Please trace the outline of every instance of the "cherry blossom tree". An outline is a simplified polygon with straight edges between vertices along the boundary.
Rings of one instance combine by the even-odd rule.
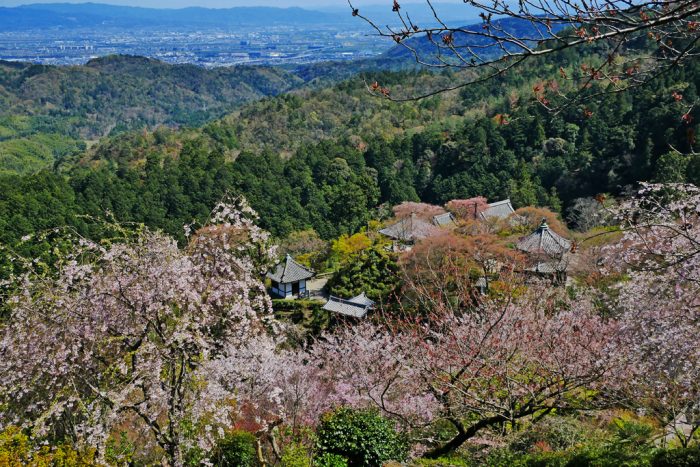
[[[672,431],[683,446],[687,446],[700,427],[700,349],[697,345],[697,337],[700,333],[700,258],[700,190],[693,185],[645,185],[635,197],[625,202],[616,210],[624,235],[621,241],[608,249],[607,264],[611,272],[624,272],[629,278],[619,286],[619,296],[613,303],[620,315],[621,329],[619,354],[625,356],[628,370],[625,389],[632,404],[647,410]]]
[[[415,214],[418,218],[431,221],[433,216],[445,213],[445,209],[439,206],[423,203],[407,201],[393,207],[394,216],[398,218],[403,218]]]
[[[448,202],[445,206],[447,210],[455,215],[459,219],[469,219],[473,220],[478,219],[480,214],[488,208],[488,203],[485,197],[473,197],[475,198],[463,199],[455,199]]]
[[[313,352],[324,362],[324,374],[334,383],[333,396],[339,402],[356,406],[373,405],[402,423],[408,429],[422,429],[437,421],[447,422],[453,429],[452,439],[442,443],[430,438],[423,438],[418,449],[428,457],[438,457],[454,450],[475,436],[501,432],[527,421],[534,422],[555,411],[562,412],[593,408],[602,402],[590,391],[600,386],[615,372],[615,362],[608,350],[617,330],[615,323],[602,320],[584,297],[569,303],[557,292],[538,287],[527,291],[519,287],[509,293],[500,293],[465,312],[457,314],[445,303],[446,297],[435,297],[435,313],[427,319],[391,321],[381,328],[368,323],[348,328],[316,346]]]
[[[182,466],[184,452],[192,442],[184,426],[227,424],[216,415],[232,416],[236,392],[218,392],[208,389],[203,370],[211,361],[227,358],[268,335],[264,318],[271,307],[260,278],[272,257],[267,234],[254,225],[255,215],[242,199],[217,205],[209,224],[193,235],[187,249],[179,249],[174,239],[146,229],[121,242],[104,245],[81,239],[72,254],[57,266],[55,274],[42,276],[29,273],[19,279],[19,290],[10,299],[11,316],[0,332],[0,426],[19,425],[32,429],[36,436],[63,438],[97,447],[101,455],[109,433],[126,420],[137,420],[162,450],[168,465]],[[213,413],[213,408],[227,402],[230,410]]]
[[[305,427],[314,426],[323,414],[334,407],[327,381],[322,376],[323,363],[315,358],[303,348],[295,348],[285,345],[284,329],[277,329],[276,332],[264,334],[248,340],[242,345],[237,342],[231,342],[219,358],[206,362],[200,369],[199,374],[207,383],[196,404],[197,410],[212,420],[231,420],[233,426],[239,426],[257,434],[260,444],[266,439],[275,457],[281,459],[279,427],[284,426],[295,436],[299,436]],[[205,446],[211,446],[216,440],[217,434],[209,431],[210,440],[206,441]],[[233,400],[242,410],[232,414]],[[283,326],[276,322],[277,327]]]
[[[396,17],[395,26],[382,26],[366,15],[349,0],[352,15],[366,21],[378,35],[389,38],[406,49],[421,64],[428,67],[483,71],[479,73],[466,73],[453,85],[429,91],[419,96],[392,96],[390,90],[375,82],[371,90],[394,100],[416,99],[486,81],[517,69],[527,62],[568,49],[586,47],[596,43],[604,47],[604,54],[598,62],[586,64],[571,74],[561,67],[558,75],[536,86],[534,91],[541,104],[551,109],[580,102],[599,94],[622,92],[639,86],[671,69],[697,57],[700,37],[700,6],[696,0],[665,1],[593,0],[585,1],[563,0],[555,2],[540,0],[514,3],[501,0],[465,0],[465,13],[478,14],[481,23],[470,27],[449,24],[441,18],[431,0],[425,2],[435,15],[434,25],[420,25],[412,21],[410,12],[416,5],[403,5],[397,0],[389,2]],[[564,91],[565,85],[570,83],[569,92]]]

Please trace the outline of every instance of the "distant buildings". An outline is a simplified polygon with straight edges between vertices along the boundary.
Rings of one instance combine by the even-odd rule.
[[[516,244],[517,249],[527,254],[529,259],[529,264],[523,272],[551,278],[554,282],[561,283],[566,283],[567,272],[572,242],[561,236],[549,228],[545,218],[543,219],[539,227],[529,235],[521,238]]]
[[[379,233],[405,245],[412,245],[417,241],[424,239],[438,232],[438,228],[433,224],[421,219],[414,213],[409,216],[407,216],[392,224],[380,230]]]
[[[448,227],[456,225],[456,220],[453,214],[447,211],[446,213],[433,216],[432,220],[434,225],[438,227]]]
[[[432,216],[431,223],[419,217],[414,213],[399,220],[380,230],[379,233],[394,240],[395,247],[401,244],[404,246],[411,246],[417,241],[427,238],[440,232],[440,228],[451,227],[456,226],[456,218],[450,211]],[[500,201],[488,204],[488,208],[478,214],[481,220],[500,219],[505,219],[515,212],[510,199]]]
[[[515,212],[515,210],[512,205],[510,199],[506,199],[504,200],[488,204],[488,208],[480,213],[482,219],[487,220],[493,218],[504,219],[508,217]]]
[[[359,34],[351,39],[336,38],[336,28],[313,28],[313,33],[306,28],[280,25],[271,25],[261,31],[259,27],[238,26],[223,30],[216,28],[185,27],[174,30],[170,27],[156,28],[85,27],[76,29],[44,28],[17,31],[13,30],[0,31],[0,59],[33,62],[47,64],[72,65],[83,64],[92,58],[116,54],[146,56],[174,64],[190,63],[208,68],[244,64],[268,65],[313,63],[324,61],[338,61],[377,56],[386,50],[388,44],[380,38]]]
[[[271,281],[271,291],[273,295],[280,298],[289,299],[298,298],[307,296],[307,280],[313,278],[315,274],[312,270],[298,263],[288,254],[284,261],[276,265],[272,271],[266,275]]]
[[[359,295],[348,299],[344,299],[330,295],[328,302],[323,307],[323,309],[330,312],[339,314],[346,317],[355,318],[364,318],[367,314],[374,306],[375,302],[368,298],[364,292]]]

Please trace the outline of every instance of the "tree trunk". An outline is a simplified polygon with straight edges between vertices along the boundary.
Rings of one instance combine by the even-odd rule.
[[[184,462],[181,450],[179,445],[175,443],[169,443],[166,450],[166,455],[164,459],[164,465],[168,467],[183,467]]]
[[[261,467],[267,467],[267,463],[264,457],[261,440],[258,438],[256,442],[257,448],[257,450],[258,460]]]
[[[476,435],[477,432],[491,425],[505,421],[505,417],[499,415],[481,420],[473,424],[466,429],[460,429],[457,435],[447,443],[431,450],[425,453],[423,457],[430,459],[435,459],[455,451],[457,449],[469,439]]]

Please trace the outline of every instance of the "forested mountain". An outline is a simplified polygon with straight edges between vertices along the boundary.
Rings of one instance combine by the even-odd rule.
[[[0,61],[0,173],[27,173],[51,166],[67,155],[85,150],[85,142],[131,130],[151,129],[158,125],[196,127],[229,113],[244,104],[256,101],[264,97],[277,95],[305,85],[318,88],[340,81],[365,70],[413,68],[415,64],[405,60],[366,60],[350,63],[327,63],[282,67],[244,66],[207,69],[192,65],[173,65],[147,58],[132,56],[108,56],[91,60],[83,66],[54,66]]]
[[[341,63],[325,63],[279,67],[238,66],[207,70],[193,65],[171,65],[144,57],[110,56],[94,59],[83,66],[59,67],[0,61],[0,172],[25,173],[52,166],[68,155],[75,155],[85,150],[85,140],[94,140],[107,135],[158,126],[199,126],[224,115],[246,103],[287,92],[306,84],[315,89],[322,88],[314,95],[309,88],[288,99],[289,105],[298,106],[293,115],[287,115],[286,104],[276,111],[281,101],[268,101],[247,108],[229,119],[227,125],[236,127],[243,148],[256,149],[266,146],[287,153],[319,137],[345,135],[361,121],[362,133],[391,134],[391,129],[381,127],[411,128],[433,120],[424,110],[434,111],[435,102],[402,105],[398,112],[388,112],[387,106],[361,92],[361,80],[353,80],[335,89],[332,84],[364,72],[366,82],[373,82],[376,70],[404,70],[417,68],[413,58],[403,46],[397,46],[380,58]],[[43,6],[59,19],[61,14],[112,15],[124,18],[152,17],[156,11],[161,15],[177,17],[181,10],[167,12],[92,4],[87,5],[52,4]],[[384,77],[385,84],[392,84],[399,93],[406,87],[416,93],[430,87],[444,86],[454,79],[452,75],[430,77],[425,74],[419,76]],[[294,121],[294,116],[304,114],[319,101],[324,113],[321,120],[313,115],[303,121]],[[411,46],[426,48],[425,39],[411,40]],[[267,131],[268,127],[281,127],[285,122],[285,132]],[[385,122],[373,121],[380,113]],[[460,109],[451,109],[446,113],[460,113]],[[520,22],[512,27],[524,28]],[[341,100],[339,92],[348,98]],[[259,118],[263,114],[273,119]],[[31,10],[40,6],[27,6]]]
[[[552,114],[541,108],[532,91],[561,69],[574,75],[583,63],[595,58],[573,52],[535,62],[517,74],[507,75],[486,84],[416,102],[396,103],[370,95],[365,84],[376,79],[393,91],[410,93],[459,79],[458,75],[407,72],[370,74],[322,89],[305,89],[255,102],[200,129],[172,130],[164,127],[152,132],[128,132],[108,139],[62,165],[63,175],[44,173],[25,178],[4,177],[0,205],[0,231],[4,242],[11,243],[29,232],[69,222],[81,224],[76,212],[99,216],[108,211],[121,220],[144,222],[182,238],[181,225],[207,215],[212,204],[226,192],[244,194],[261,215],[261,225],[281,238],[296,230],[314,228],[324,239],[355,231],[376,215],[381,203],[395,204],[405,200],[443,203],[451,199],[485,196],[491,200],[510,197],[516,206],[541,205],[565,211],[576,198],[606,193],[620,193],[640,180],[700,182],[700,158],[690,155],[697,126],[692,111],[684,118],[688,105],[698,98],[700,63],[669,72],[633,94],[615,94]]]
[[[83,141],[122,131],[158,125],[200,125],[241,105],[268,95],[279,94],[301,84],[302,80],[290,72],[276,68],[254,67],[220,68],[209,70],[190,65],[170,65],[143,57],[112,56],[92,60],[84,66],[61,67],[0,62],[0,171],[26,172],[52,166],[55,160],[84,147]]]
[[[167,124],[195,125],[228,111],[235,106],[261,97],[286,91],[302,82],[293,74],[277,68],[261,67],[233,67],[208,70],[190,65],[171,65],[147,58],[124,56],[110,56],[92,60],[83,66],[63,67],[0,62],[0,85],[2,89],[2,113],[4,117],[20,115],[28,117],[31,126],[59,130],[72,136],[90,138],[104,135],[118,128],[139,127],[143,125]]]

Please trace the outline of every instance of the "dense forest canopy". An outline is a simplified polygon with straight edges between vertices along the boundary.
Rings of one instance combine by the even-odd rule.
[[[100,217],[109,211],[122,221],[144,222],[182,238],[181,226],[206,215],[211,205],[225,193],[243,193],[261,215],[262,226],[282,238],[293,231],[314,228],[324,239],[355,232],[377,214],[378,205],[420,200],[442,204],[452,199],[484,196],[491,200],[511,198],[516,206],[543,205],[565,213],[575,199],[605,193],[619,194],[639,181],[699,182],[700,162],[693,153],[698,121],[687,107],[697,99],[700,68],[697,62],[684,64],[634,93],[613,94],[600,101],[550,114],[538,103],[532,89],[543,85],[538,77],[542,71],[563,66],[571,73],[596,55],[580,56],[571,51],[548,57],[525,71],[453,93],[414,103],[396,103],[369,96],[361,78],[315,90],[303,90],[253,103],[232,114],[197,129],[174,130],[163,127],[151,132],[131,132],[109,138],[60,165],[63,172],[4,177],[0,214],[2,241],[11,244],[30,232],[77,221],[76,213]],[[450,75],[407,72],[365,75],[408,88],[434,85],[452,79]],[[48,204],[58,204],[60,208],[43,211]]]

